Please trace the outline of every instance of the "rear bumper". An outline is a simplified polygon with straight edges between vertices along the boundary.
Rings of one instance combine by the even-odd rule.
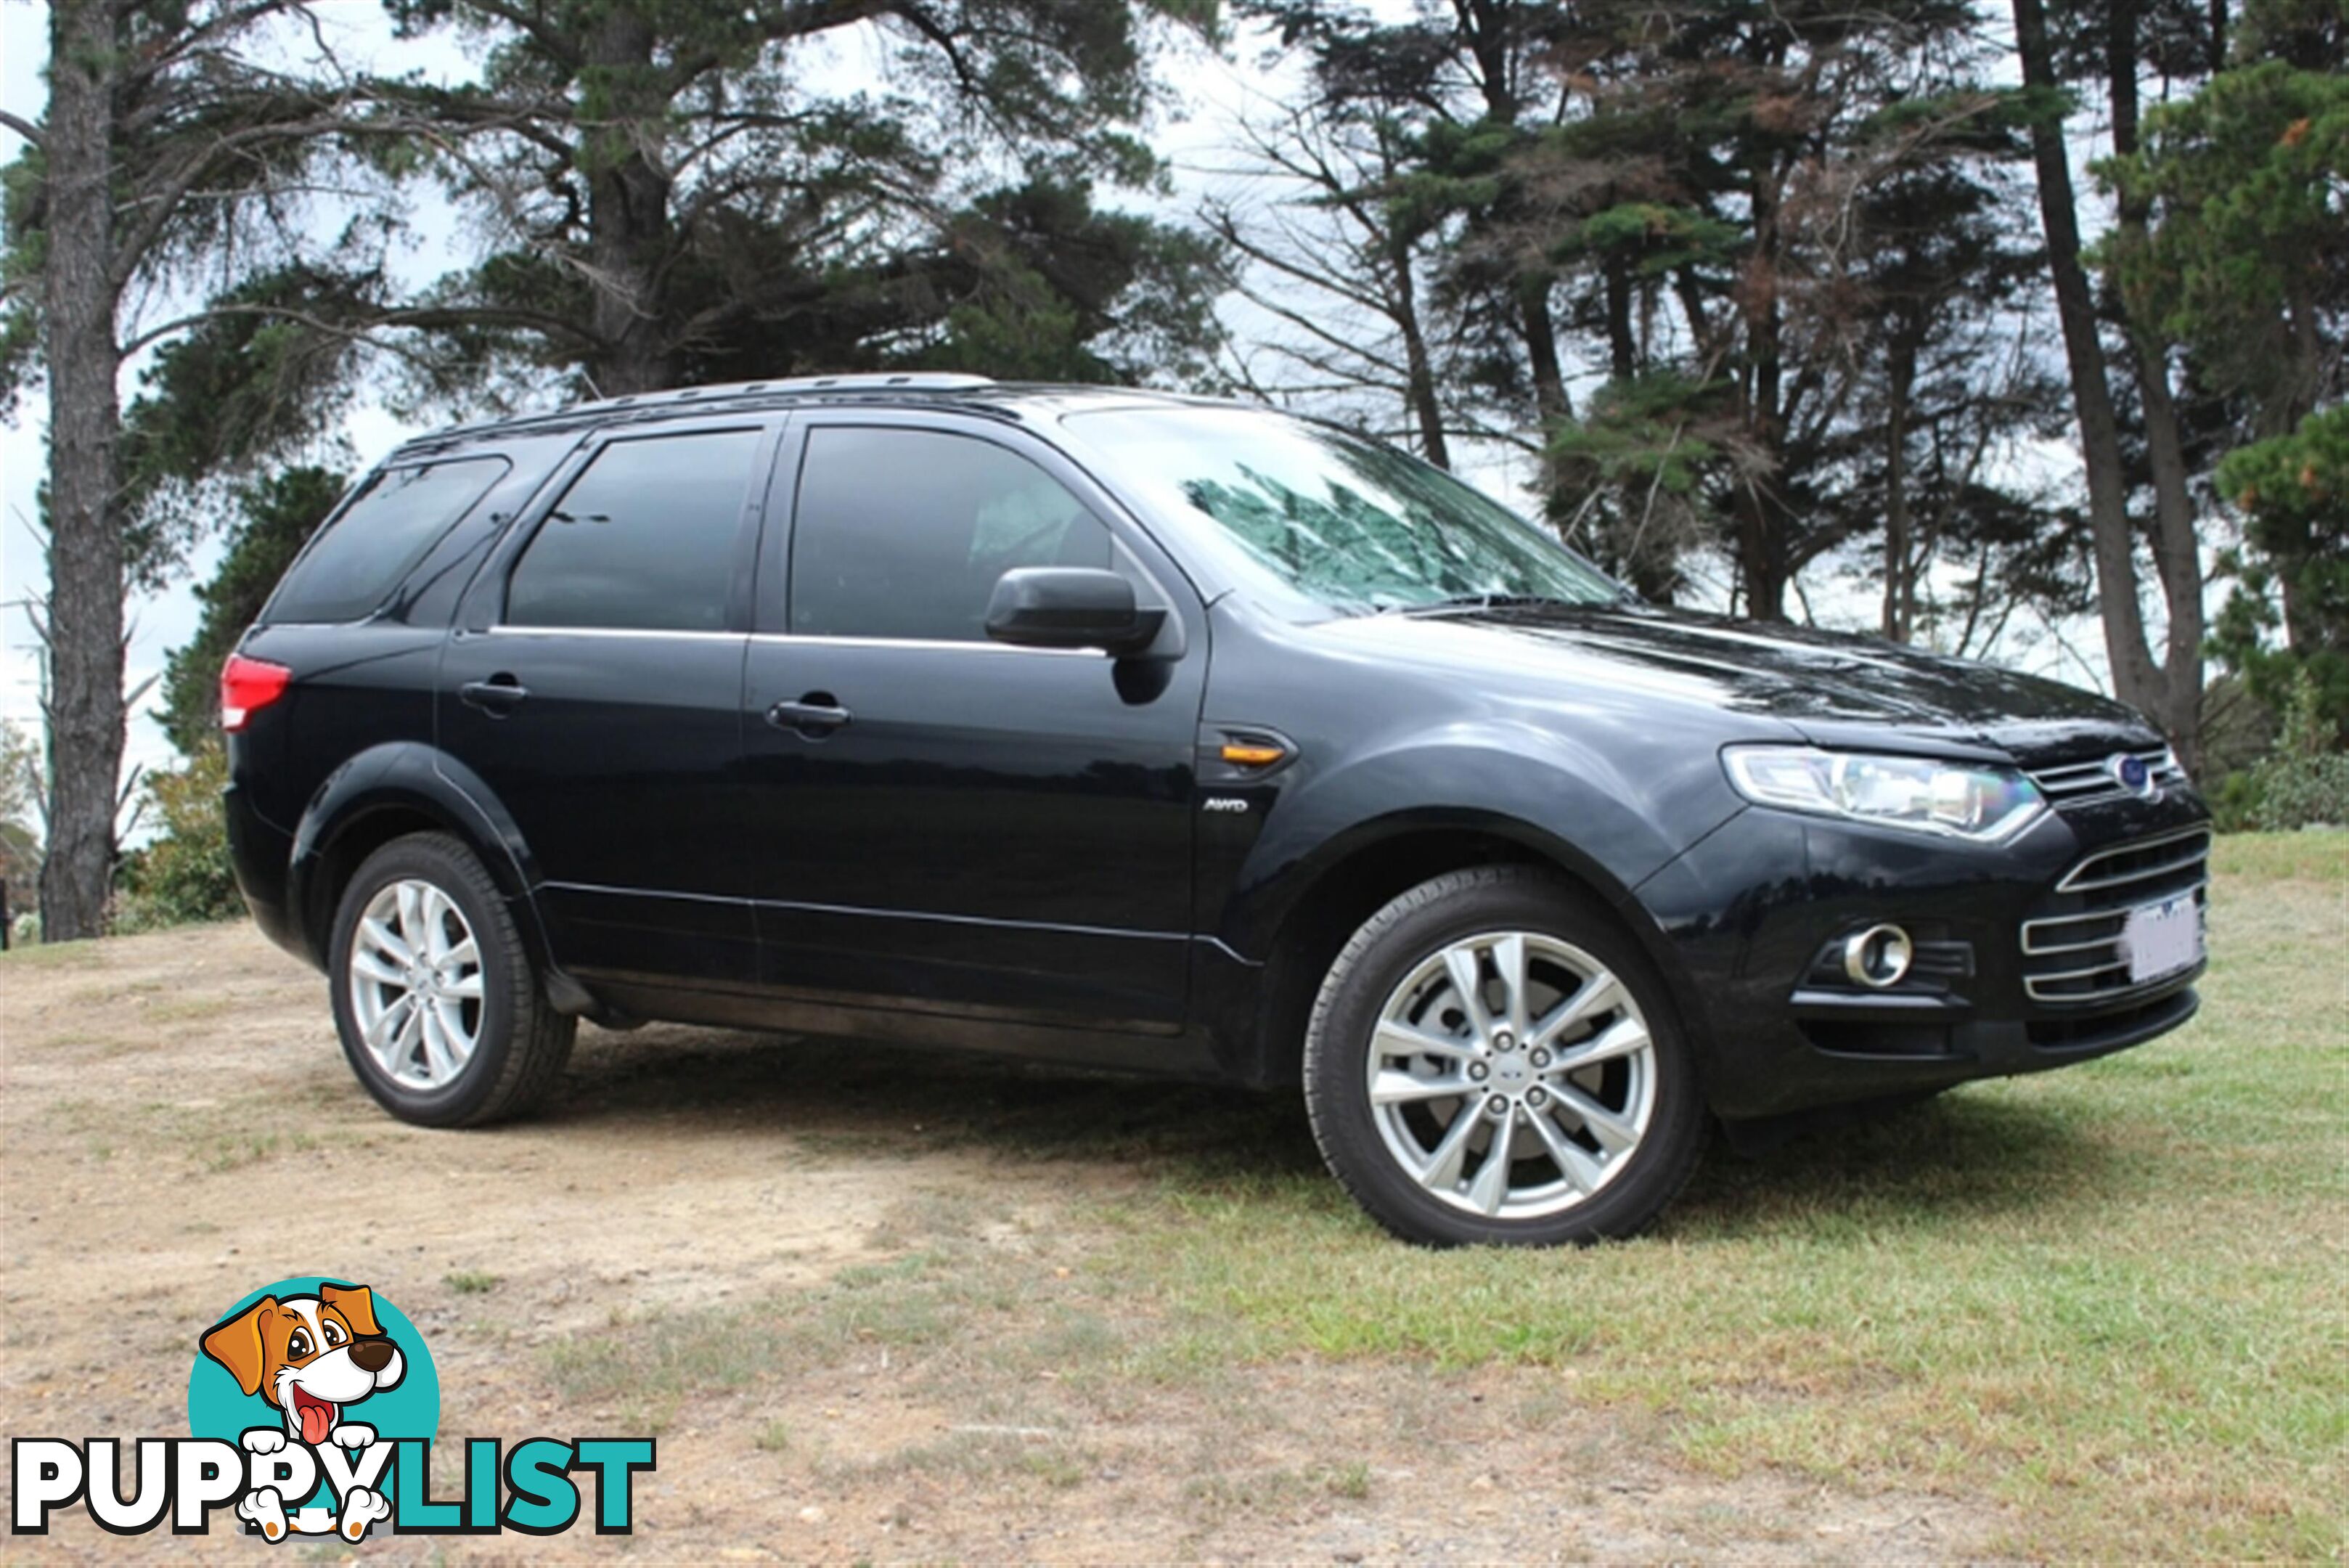
[[[2123,905],[2198,895],[2201,869],[2189,864],[2095,892],[2077,893],[2083,866],[2162,867],[2187,859],[2207,828],[2207,812],[2182,790],[2159,802],[2122,804],[2048,816],[2011,845],[1987,849],[1759,810],[1746,812],[1640,888],[1638,897],[1671,939],[1684,971],[1683,1020],[1696,1037],[1714,1111],[1729,1121],[1777,1116],[1836,1104],[1930,1091],[1965,1081],[2049,1070],[2141,1044],[2182,1025],[2196,1013],[2201,964],[2135,986],[2112,957]],[[1918,967],[1902,985],[1882,992],[1854,986],[1828,961],[1846,936],[1882,920],[1900,924],[1918,940]],[[2082,981],[2074,972],[2100,962],[2107,972]],[[2051,931],[2074,951],[2046,953]]]
[[[254,807],[246,793],[233,782],[222,794],[229,851],[237,885],[256,924],[273,942],[311,965],[318,961],[291,901],[289,887],[293,837],[267,822]]]

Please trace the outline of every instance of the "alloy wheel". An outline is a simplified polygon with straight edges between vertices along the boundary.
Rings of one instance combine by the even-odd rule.
[[[1616,1179],[1640,1149],[1654,1111],[1658,1079],[1655,1045],[1633,995],[1601,962],[1574,945],[1536,931],[1487,932],[1453,941],[1416,964],[1383,1003],[1367,1054],[1367,1085],[1374,1121],[1390,1157],[1428,1193],[1464,1211],[1503,1220],[1535,1220],[1575,1207]]]
[[[483,1002],[483,972],[478,940],[455,901],[437,885],[419,878],[401,878],[380,888],[361,910],[349,947],[347,981],[354,1016],[366,1048],[387,1075],[403,1088],[430,1090],[445,1087],[462,1072],[480,1041]]]

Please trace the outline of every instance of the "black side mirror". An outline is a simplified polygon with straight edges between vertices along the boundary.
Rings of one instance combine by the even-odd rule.
[[[989,639],[1017,646],[1064,649],[1097,648],[1122,658],[1141,653],[1154,642],[1167,615],[1164,609],[1138,607],[1133,584],[1125,577],[1106,569],[1072,567],[1019,567],[1005,572],[995,586],[986,615],[985,628]]]

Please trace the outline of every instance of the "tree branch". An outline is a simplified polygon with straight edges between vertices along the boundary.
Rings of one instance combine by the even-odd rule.
[[[224,133],[188,159],[150,192],[134,195],[132,205],[144,208],[146,213],[119,244],[109,278],[116,290],[125,290],[186,199],[202,187],[214,170],[229,156],[274,143],[327,137],[430,135],[437,128],[429,121],[405,119],[357,119],[334,110],[343,106],[334,99],[305,105],[313,118],[263,121]]]
[[[387,309],[356,321],[337,321],[294,307],[259,304],[218,305],[167,322],[140,334],[119,350],[126,358],[163,337],[220,319],[256,316],[294,322],[323,333],[352,340],[365,340],[422,364],[419,357],[371,337],[382,329],[432,329],[471,326],[509,325],[566,337],[585,345],[597,346],[601,340],[585,326],[550,313],[502,306],[422,306]]]
[[[471,0],[473,8],[502,20],[526,35],[553,59],[574,70],[585,63],[574,35],[548,22],[536,5],[527,8],[500,0]]]

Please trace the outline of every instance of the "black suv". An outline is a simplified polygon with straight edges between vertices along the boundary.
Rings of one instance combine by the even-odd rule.
[[[411,441],[362,483],[295,564],[223,673],[230,832],[243,892],[265,931],[328,974],[337,1030],[357,1077],[398,1116],[470,1125],[523,1111],[562,1070],[575,1023],[664,1019],[968,1047],[1263,1086],[1302,1083],[1319,1146],[1349,1190],[1396,1233],[1425,1242],[1580,1241],[1634,1231],[1686,1180],[1710,1116],[1736,1122],[2078,1062],[2170,1031],[2196,1009],[2209,815],[2157,732],[2125,708],[2061,686],[1884,643],[1659,609],[1450,475],[1335,429],[1254,408],[1141,392],[903,376],[819,378],[624,398]]]

